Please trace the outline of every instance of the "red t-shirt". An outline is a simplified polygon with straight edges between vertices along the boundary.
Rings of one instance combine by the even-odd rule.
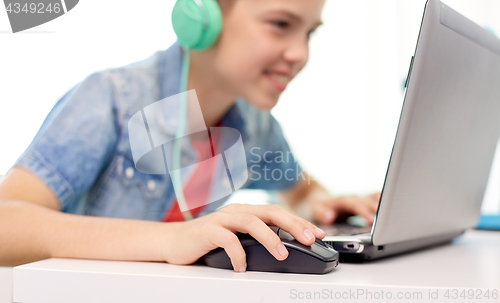
[[[185,196],[186,203],[190,209],[190,213],[194,217],[206,206],[211,192],[213,175],[214,175],[217,161],[213,158],[214,161],[207,161],[202,164],[198,164],[184,185],[183,191]],[[209,159],[215,156],[214,151],[213,144],[217,144],[219,140],[217,131],[213,136],[209,136],[209,140],[192,140],[191,143],[196,152],[199,159]],[[167,211],[162,220],[164,222],[169,222],[184,221],[184,217],[180,210],[177,198],[174,198],[172,205]],[[190,205],[195,207],[191,209]]]

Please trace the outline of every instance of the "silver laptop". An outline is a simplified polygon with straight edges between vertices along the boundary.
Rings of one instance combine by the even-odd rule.
[[[416,49],[411,62],[400,120],[374,224],[369,231],[357,230],[354,235],[328,235],[324,240],[329,243],[345,257],[355,257],[363,259],[374,259],[447,242],[477,223],[491,165],[500,131],[500,41],[495,36],[458,13],[438,0],[427,0]],[[333,228],[338,232],[345,232],[338,228]]]

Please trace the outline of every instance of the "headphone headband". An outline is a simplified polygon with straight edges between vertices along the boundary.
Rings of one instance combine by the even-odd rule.
[[[206,31],[208,27],[208,18],[206,10],[204,5],[201,0],[194,0],[194,1],[198,6],[199,7],[201,12],[202,12],[203,18],[203,30]]]

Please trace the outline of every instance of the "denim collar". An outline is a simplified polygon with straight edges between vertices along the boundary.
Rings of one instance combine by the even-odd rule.
[[[160,62],[159,78],[160,82],[160,100],[176,94],[180,93],[180,85],[182,65],[182,48],[178,42],[176,42],[164,51],[161,57]],[[242,98],[238,98],[236,101],[225,114],[221,120],[221,126],[234,128],[240,131],[244,142],[249,139],[249,135],[245,127],[245,121],[242,115],[243,103],[247,102]],[[164,105],[161,126],[166,133],[175,137],[177,127],[179,122],[179,114],[180,104],[177,102],[166,102]]]

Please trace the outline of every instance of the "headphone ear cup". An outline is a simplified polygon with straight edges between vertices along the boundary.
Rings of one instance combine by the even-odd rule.
[[[216,0],[178,0],[176,3],[172,12],[172,24],[180,44],[195,50],[201,50],[206,49],[214,44],[220,34],[222,27],[222,14],[219,6]],[[202,4],[202,8],[197,3]]]

